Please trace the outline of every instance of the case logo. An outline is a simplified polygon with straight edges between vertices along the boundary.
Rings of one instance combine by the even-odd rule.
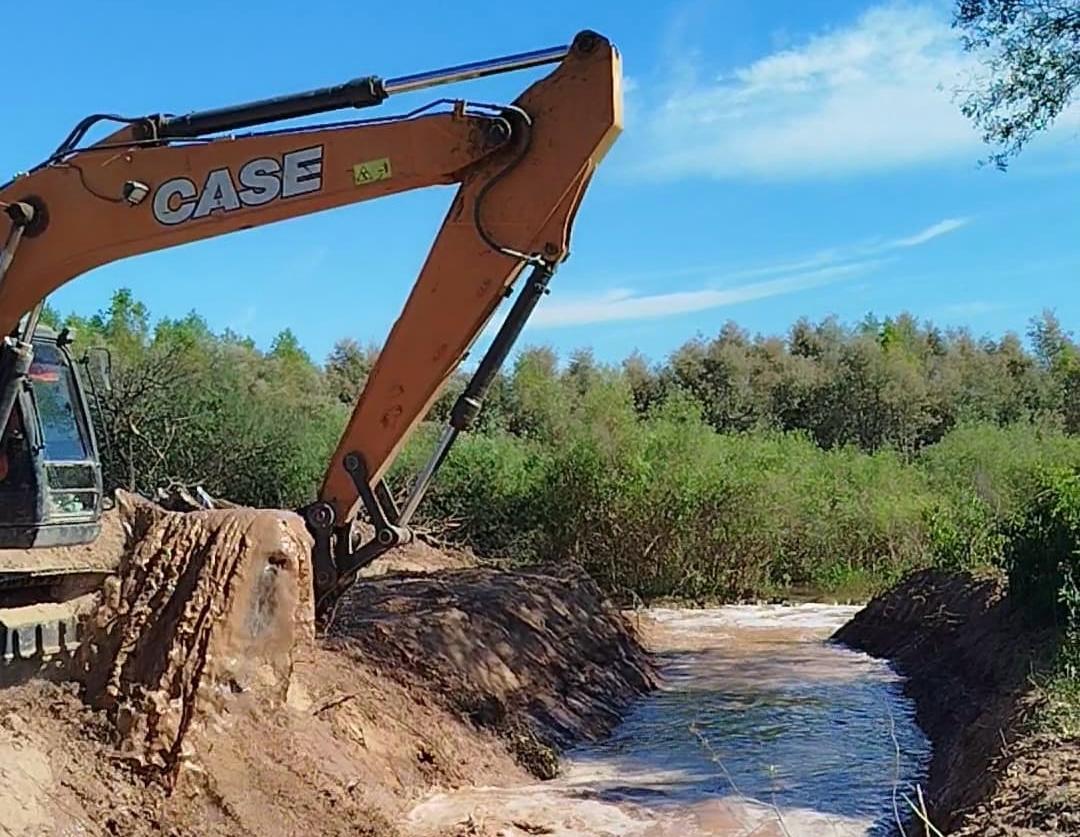
[[[236,175],[227,167],[210,171],[201,186],[186,177],[173,178],[161,184],[154,193],[152,208],[155,219],[163,225],[171,226],[210,216],[216,212],[227,213],[250,207],[262,206],[276,200],[289,198],[320,191],[323,184],[323,146],[318,146],[288,152],[279,159],[271,157],[256,158],[243,165]]]

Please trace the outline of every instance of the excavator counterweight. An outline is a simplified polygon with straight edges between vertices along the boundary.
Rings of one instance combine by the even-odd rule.
[[[451,444],[479,413],[485,392],[569,248],[572,222],[595,169],[621,130],[621,69],[617,49],[603,36],[584,30],[568,45],[388,79],[372,76],[301,93],[180,115],[158,114],[127,118],[97,115],[82,120],[44,162],[0,188],[0,336],[0,548],[87,543],[97,537],[104,496],[100,459],[83,377],[67,350],[69,339],[37,325],[47,295],[82,274],[114,260],[434,185],[458,185],[448,213],[362,392],[329,465],[315,503],[300,510],[315,544],[313,557],[315,597],[324,609],[365,563],[412,536],[408,524]],[[521,292],[455,408],[447,428],[400,510],[383,481],[387,469],[516,283]],[[554,68],[505,107],[442,99],[408,114],[313,124],[281,124],[337,111],[377,106],[398,94],[549,64]],[[352,526],[362,506],[375,528],[374,539],[361,544]],[[88,133],[107,121],[119,126],[106,137],[89,142]],[[17,573],[0,560],[0,597]]]

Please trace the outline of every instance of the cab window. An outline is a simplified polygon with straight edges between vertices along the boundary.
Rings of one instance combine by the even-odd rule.
[[[66,363],[62,354],[56,347],[48,344],[38,344],[35,348],[35,356],[28,375],[39,415],[44,449],[44,458],[48,461],[77,461],[91,458],[76,398],[72,371]]]

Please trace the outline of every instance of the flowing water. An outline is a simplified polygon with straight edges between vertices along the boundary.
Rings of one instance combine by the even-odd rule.
[[[415,832],[493,835],[636,835],[662,837],[702,835],[888,835],[901,833],[895,822],[911,811],[902,796],[914,798],[913,785],[923,781],[930,753],[928,741],[914,722],[912,703],[902,695],[902,681],[886,663],[829,642],[828,638],[857,608],[809,604],[793,606],[732,606],[706,610],[652,609],[642,617],[642,630],[661,663],[662,688],[639,700],[609,738],[567,753],[559,779],[503,788],[470,788],[430,797],[409,814],[409,824]]]

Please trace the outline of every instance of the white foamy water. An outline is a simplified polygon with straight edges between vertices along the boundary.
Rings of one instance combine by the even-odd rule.
[[[470,823],[479,834],[626,835],[689,837],[696,835],[887,835],[895,832],[894,800],[922,779],[930,747],[913,720],[913,707],[901,693],[902,681],[886,663],[826,641],[858,608],[810,604],[791,606],[731,606],[705,610],[653,609],[641,616],[641,629],[661,662],[662,688],[638,701],[609,738],[567,753],[561,775],[555,780],[501,788],[469,788],[430,797],[411,811],[404,826],[416,834],[434,834]]]
[[[652,608],[647,611],[647,617],[675,632],[701,630],[714,631],[721,627],[778,629],[795,628],[831,633],[851,619],[860,607],[847,605],[803,604],[799,605],[730,605],[714,608],[690,610],[679,608]]]

